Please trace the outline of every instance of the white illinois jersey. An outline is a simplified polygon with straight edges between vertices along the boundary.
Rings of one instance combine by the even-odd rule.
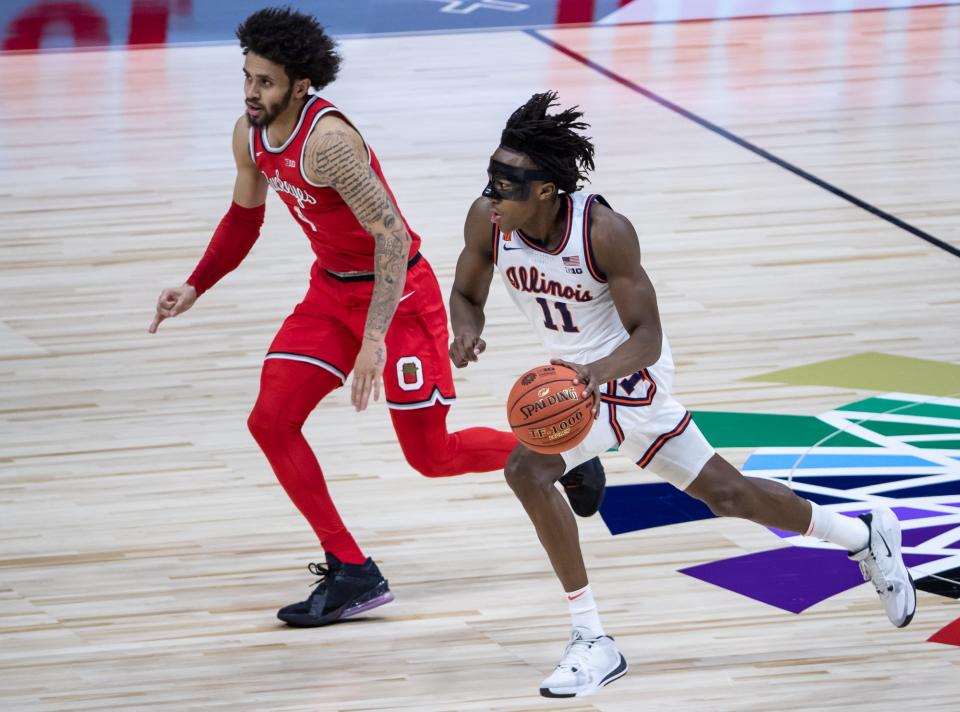
[[[540,336],[550,357],[584,365],[605,357],[629,338],[612,298],[605,275],[599,270],[590,243],[590,212],[596,202],[609,207],[601,196],[579,192],[560,196],[566,203],[567,221],[563,240],[552,252],[543,249],[518,230],[505,236],[495,225],[492,231],[493,258],[512,298]],[[644,469],[649,463],[657,474],[682,489],[692,481],[713,452],[684,407],[671,396],[674,368],[667,338],[663,334],[660,357],[655,364],[632,375],[600,385],[601,411],[587,438],[573,449],[562,453],[568,470],[614,446]]]
[[[567,221],[564,238],[554,251],[546,251],[528,238],[519,230],[505,236],[495,225],[493,231],[493,258],[507,286],[511,297],[535,328],[550,356],[578,363],[588,363],[607,356],[629,337],[611,297],[605,275],[598,269],[590,241],[590,212],[596,203],[610,207],[601,196],[578,192],[561,195],[566,202]],[[660,359],[672,364],[669,346],[664,335]]]

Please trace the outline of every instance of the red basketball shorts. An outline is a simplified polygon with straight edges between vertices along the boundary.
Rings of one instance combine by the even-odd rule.
[[[448,352],[447,316],[438,282],[428,262],[421,256],[408,270],[402,297],[386,336],[387,360],[384,372],[384,394],[389,408],[410,409],[425,407],[438,402],[449,404],[456,398]],[[328,370],[344,382],[352,369],[361,344],[374,283],[372,279],[345,282],[320,269],[314,269],[310,287],[304,299],[286,319],[272,342],[266,357],[304,361]]]

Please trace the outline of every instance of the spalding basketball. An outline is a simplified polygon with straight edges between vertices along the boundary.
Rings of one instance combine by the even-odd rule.
[[[561,453],[574,447],[586,437],[593,423],[594,398],[583,400],[584,384],[572,384],[577,372],[563,365],[544,365],[535,368],[523,374],[512,387],[507,402],[507,414],[509,423],[517,439],[532,451],[548,454]]]

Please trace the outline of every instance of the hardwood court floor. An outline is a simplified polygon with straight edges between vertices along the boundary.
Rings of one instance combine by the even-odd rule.
[[[202,709],[283,710],[695,710],[955,709],[960,664],[955,649],[924,641],[959,614],[955,601],[921,593],[916,621],[904,632],[890,628],[869,589],[859,587],[794,616],[677,573],[679,568],[772,546],[772,534],[745,522],[711,520],[612,538],[597,517],[579,524],[603,620],[630,660],[632,673],[595,697],[568,702],[539,699],[536,685],[558,660],[567,632],[567,608],[531,527],[498,473],[428,482],[403,462],[382,403],[357,416],[341,390],[318,410],[307,426],[344,519],[390,580],[398,601],[358,621],[314,631],[278,626],[274,609],[307,594],[306,562],[319,557],[314,539],[281,490],[245,428],[265,346],[306,285],[310,250],[295,224],[272,196],[262,238],[247,262],[185,315],[146,334],[157,293],[188,275],[230,198],[230,127],[241,110],[240,59],[235,47],[215,46],[0,57],[6,87],[0,144],[0,708],[7,710]],[[466,207],[484,184],[484,167],[509,111],[548,86],[586,110],[598,148],[594,188],[636,224],[678,365],[677,394],[688,407],[811,415],[873,392],[740,381],[758,373],[871,350],[957,362],[958,258],[710,132],[520,32],[345,40],[343,77],[326,93],[349,114],[376,148],[400,203],[448,291]],[[957,247],[957,209],[958,8],[928,10],[641,27],[564,29],[543,34]],[[514,376],[544,356],[497,284],[488,309],[488,354],[459,376],[453,425],[505,425],[502,402]],[[613,482],[653,480],[611,455],[605,459]]]

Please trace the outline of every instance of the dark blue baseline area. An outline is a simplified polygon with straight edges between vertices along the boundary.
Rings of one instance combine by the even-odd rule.
[[[278,0],[5,0],[0,5],[0,47],[7,51],[28,51],[82,47],[125,46],[228,42],[233,41],[235,28],[245,17],[264,7],[285,5],[316,16],[330,33],[339,37],[398,33],[459,32],[470,30],[537,27],[594,22],[615,11],[630,0],[415,0],[316,0],[312,2],[286,2]]]

